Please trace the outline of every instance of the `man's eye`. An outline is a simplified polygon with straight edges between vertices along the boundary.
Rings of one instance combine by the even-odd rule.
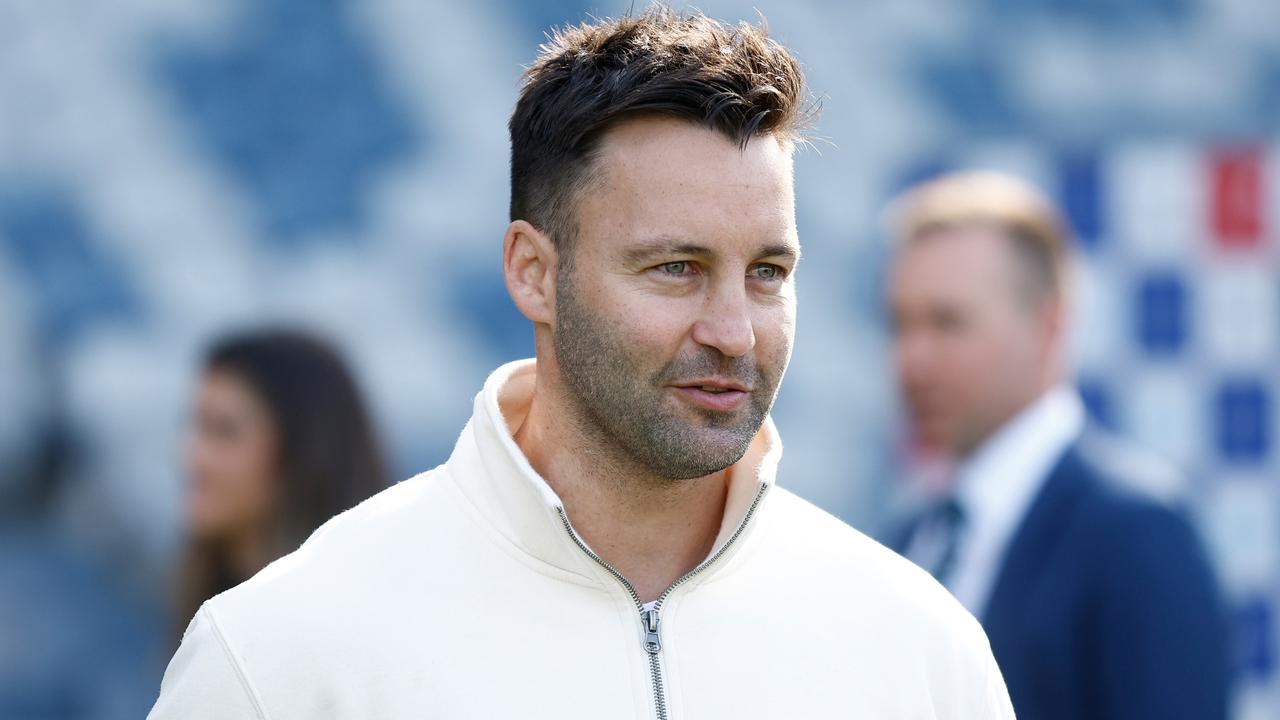
[[[777,265],[763,264],[754,266],[751,270],[751,273],[760,279],[768,280],[777,279],[783,276],[781,270]]]
[[[666,263],[660,266],[663,272],[674,275],[684,274],[688,269],[689,262],[684,261]]]

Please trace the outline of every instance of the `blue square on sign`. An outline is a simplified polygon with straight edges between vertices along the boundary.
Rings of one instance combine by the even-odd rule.
[[[1137,288],[1136,317],[1135,331],[1141,346],[1148,354],[1159,356],[1172,356],[1182,351],[1187,342],[1189,305],[1186,285],[1182,278],[1172,273],[1155,273],[1144,278]]]
[[[1086,250],[1096,250],[1104,233],[1103,220],[1104,216],[1102,179],[1098,158],[1091,154],[1074,154],[1060,159],[1059,172],[1062,205],[1076,236]]]
[[[1235,660],[1237,673],[1243,677],[1264,678],[1269,677],[1275,665],[1275,656],[1272,637],[1273,613],[1272,608],[1265,598],[1255,597],[1238,606],[1236,612],[1236,645]]]
[[[1268,390],[1259,380],[1237,379],[1225,382],[1220,386],[1216,403],[1217,442],[1220,455],[1225,461],[1233,463],[1262,463],[1270,451],[1272,402]]]

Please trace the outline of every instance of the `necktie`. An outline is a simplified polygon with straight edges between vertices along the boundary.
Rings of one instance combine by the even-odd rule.
[[[932,522],[936,523],[941,539],[940,548],[936,561],[930,569],[932,576],[945,586],[948,582],[956,561],[965,520],[963,507],[952,497],[948,496],[934,508]]]

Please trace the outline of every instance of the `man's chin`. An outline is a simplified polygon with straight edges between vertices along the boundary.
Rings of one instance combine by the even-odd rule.
[[[700,464],[690,464],[677,468],[653,468],[654,472],[670,482],[684,482],[707,477],[725,470],[735,464],[737,460],[726,461],[722,458],[699,458],[706,461]]]
[[[917,449],[930,454],[946,454],[950,452],[954,438],[940,422],[929,422],[916,422],[913,428],[912,437],[913,443]]]
[[[737,463],[746,453],[754,434],[746,435],[745,429],[728,432],[709,431],[705,428],[700,430],[690,429],[690,437],[694,438],[696,447],[705,467],[709,468],[698,477],[723,470]]]
[[[668,416],[672,425],[681,428],[680,433],[700,438],[708,443],[719,444],[730,444],[735,441],[747,443],[756,435],[763,424],[763,418],[756,419],[750,407],[744,407],[729,411],[718,411],[687,407],[679,409]]]
[[[671,423],[662,434],[651,437],[637,457],[657,475],[673,481],[696,479],[719,472],[735,464],[744,456],[753,436],[745,436],[745,429],[710,428],[698,423]]]

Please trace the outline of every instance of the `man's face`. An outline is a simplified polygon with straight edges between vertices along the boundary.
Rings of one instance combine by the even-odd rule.
[[[1038,395],[1043,386],[1047,363],[1051,362],[1050,332],[1040,305],[1032,303],[1018,281],[1020,271],[1010,242],[995,230],[977,225],[936,230],[907,243],[899,252],[891,271],[889,294],[898,377],[917,440],[927,447],[965,456]]]
[[[664,479],[690,479],[721,470],[740,459],[768,413],[790,356],[795,324],[794,269],[800,253],[795,225],[790,151],[771,137],[754,137],[744,149],[718,133],[676,119],[648,118],[627,121],[610,130],[601,143],[596,184],[581,193],[577,206],[578,235],[557,277],[554,346],[563,381],[579,410],[584,429]]]

